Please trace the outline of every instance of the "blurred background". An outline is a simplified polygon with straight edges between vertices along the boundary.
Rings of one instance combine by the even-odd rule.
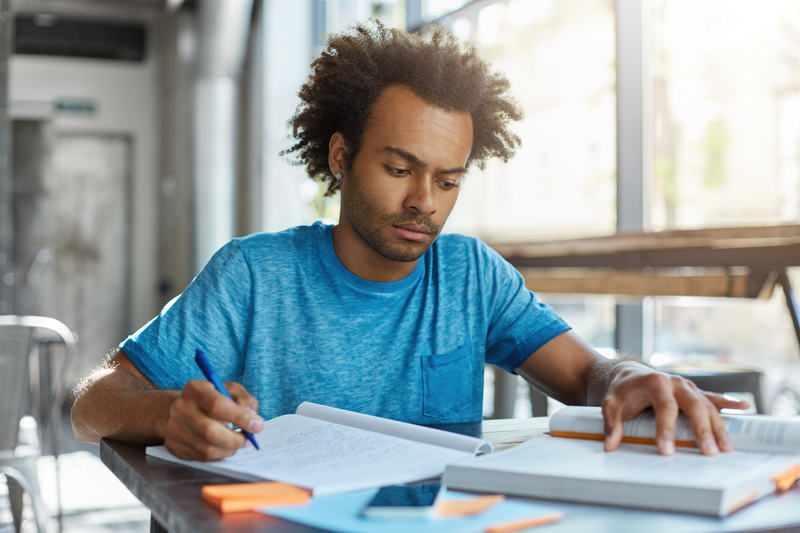
[[[147,531],[148,515],[95,459],[98,447],[78,444],[67,425],[71,390],[115,346],[184,289],[217,248],[233,237],[338,219],[338,198],[324,198],[324,189],[278,155],[291,144],[287,122],[298,102],[296,95],[328,33],[344,30],[354,21],[376,17],[389,26],[427,34],[434,23],[450,28],[509,78],[527,117],[516,128],[523,146],[510,163],[492,161],[485,170],[471,169],[445,231],[465,233],[498,245],[727,228],[778,227],[791,236],[784,263],[798,266],[800,210],[800,3],[793,0],[0,0],[0,315],[56,318],[69,329],[62,337],[37,326],[25,350],[27,381],[15,413],[30,415],[7,448],[27,443],[37,451],[42,497],[50,515],[63,514],[48,527],[77,531]],[[758,389],[728,391],[764,403],[761,412],[800,417],[800,336],[787,304],[788,292],[773,280],[756,298],[595,294],[537,291],[583,337],[607,356],[618,350],[642,354],[652,365],[733,369],[758,375]],[[526,386],[487,368],[485,417],[502,417],[552,413],[559,405],[551,400],[538,409]],[[36,527],[29,498],[22,523],[16,524],[0,482],[0,532]],[[0,404],[18,380],[0,356]],[[800,285],[800,270],[789,267],[783,285]],[[57,490],[55,465],[61,465],[61,491]],[[17,424],[18,416],[1,410],[0,415]]]

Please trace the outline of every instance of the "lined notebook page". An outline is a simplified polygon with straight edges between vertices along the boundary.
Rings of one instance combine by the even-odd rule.
[[[248,481],[267,480],[281,481],[313,490],[314,495],[334,494],[414,481],[442,475],[446,464],[473,455],[471,453],[414,441],[298,415],[284,415],[268,421],[257,437],[261,450],[250,447],[239,450],[234,456],[210,463],[177,459],[162,446],[147,448],[147,455]]]
[[[492,453],[492,445],[487,441],[473,437],[401,422],[307,402],[303,402],[296,410],[296,414],[347,426],[425,443],[458,450],[472,454]]]

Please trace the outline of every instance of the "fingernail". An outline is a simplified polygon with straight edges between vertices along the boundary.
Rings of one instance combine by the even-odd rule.
[[[727,451],[731,451],[733,448],[731,440],[729,436],[727,435],[726,435],[722,437],[721,441],[721,445],[723,449]]]
[[[663,440],[661,443],[661,453],[665,455],[670,455],[674,454],[675,450],[675,446],[673,441],[671,439],[667,440]]]
[[[659,449],[661,454],[667,455],[671,455],[675,452],[675,448],[674,444],[673,435],[671,431],[667,429],[662,431],[660,440],[659,441]]]
[[[262,424],[263,424],[263,420],[259,417],[260,418],[255,418],[250,420],[248,427],[251,432],[259,430]]]
[[[708,437],[704,439],[704,443],[703,447],[705,452],[708,454],[719,454],[719,449],[715,441],[712,437]]]

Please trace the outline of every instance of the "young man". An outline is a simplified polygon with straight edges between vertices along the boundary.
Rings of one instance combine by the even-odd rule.
[[[175,456],[210,461],[231,455],[247,441],[226,426],[228,422],[257,433],[264,419],[292,412],[302,400],[418,423],[480,421],[485,361],[516,372],[545,393],[566,403],[602,405],[607,425],[606,450],[613,450],[620,443],[623,421],[652,405],[657,414],[659,450],[666,454],[674,452],[674,424],[680,409],[688,415],[705,454],[732,449],[717,409],[741,405],[702,391],[683,379],[662,374],[635,362],[609,362],[574,334],[567,325],[525,288],[521,275],[494,252],[473,238],[439,234],[456,201],[464,173],[470,165],[482,165],[488,157],[510,158],[520,140],[508,130],[508,121],[521,119],[521,111],[507,93],[508,80],[493,73],[473,50],[439,28],[429,42],[376,24],[358,25],[352,32],[331,37],[300,93],[302,103],[293,119],[296,153],[312,178],[327,181],[329,194],[341,189],[341,219],[335,227],[319,225],[236,239],[221,249],[181,296],[169,303],[156,318],[122,343],[111,364],[89,376],[79,389],[71,417],[77,438],[95,442],[103,437],[142,442],[163,442]],[[236,401],[227,400],[202,378],[192,359],[196,348],[204,348]]]

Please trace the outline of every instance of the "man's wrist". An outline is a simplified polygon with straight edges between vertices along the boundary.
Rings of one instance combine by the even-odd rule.
[[[657,370],[643,362],[640,357],[624,354],[618,354],[616,359],[605,359],[596,361],[589,371],[589,376],[587,379],[587,405],[601,405],[614,381],[625,377],[633,373],[642,372],[658,372]]]
[[[615,361],[612,367],[610,375],[609,384],[615,379],[627,376],[632,373],[640,372],[653,373],[658,372],[657,370],[640,360],[628,359],[630,360]]]
[[[180,395],[180,391],[172,390],[159,390],[152,392],[159,396],[154,407],[154,411],[157,415],[155,420],[154,429],[156,436],[162,440],[166,440],[168,424],[170,417],[170,411],[173,404]]]

